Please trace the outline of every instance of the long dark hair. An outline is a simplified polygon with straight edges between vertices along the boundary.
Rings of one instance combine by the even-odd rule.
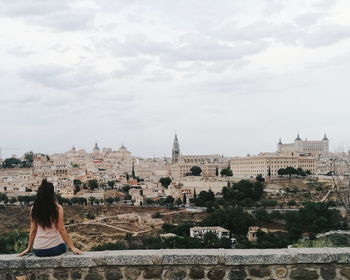
[[[55,193],[53,184],[44,179],[38,189],[36,197],[31,213],[32,220],[33,220],[44,228],[50,228],[54,223],[56,226],[58,219],[58,214],[57,201]]]

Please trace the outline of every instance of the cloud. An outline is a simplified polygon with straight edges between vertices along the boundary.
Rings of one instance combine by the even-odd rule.
[[[64,66],[56,64],[50,64],[46,65],[36,65],[28,67],[23,68],[20,72],[20,77],[28,81],[50,88],[61,90],[67,90],[83,88],[87,88],[92,86],[106,79],[108,75],[103,75],[96,72],[94,69],[86,67],[72,67]]]
[[[308,48],[314,48],[326,46],[330,46],[350,37],[350,25],[330,24],[317,24],[319,18],[319,14],[313,15],[309,19],[304,13],[302,18],[297,18],[298,25],[294,23],[287,23],[277,24],[265,21],[252,24],[240,27],[231,23],[220,28],[212,31],[213,36],[222,40],[234,42],[241,41],[253,43],[253,42],[269,44],[276,43],[291,44],[295,44],[299,43]],[[304,24],[306,20],[309,20],[308,24]]]
[[[135,58],[129,58],[121,61],[121,67],[120,67],[112,72],[112,76],[120,79],[126,77],[131,77],[142,74],[147,66],[147,65],[151,63],[151,61],[152,60],[139,57]]]
[[[61,31],[73,31],[84,30],[93,26],[93,22],[96,14],[96,10],[92,8],[76,7],[72,4],[72,1],[64,0],[57,1],[55,0],[24,0],[12,1],[0,0],[0,15],[7,17],[23,19],[26,23],[38,25],[42,27],[50,28]]]
[[[315,48],[325,46],[329,46],[337,43],[343,40],[346,40],[350,38],[350,25],[345,25],[330,24],[324,25],[313,27],[309,32],[305,33],[301,40],[303,44],[307,47],[311,48]]]
[[[140,56],[151,57],[157,60],[164,65],[167,64],[186,62],[202,62],[225,61],[230,61],[242,59],[250,55],[259,53],[268,47],[268,43],[263,41],[251,42],[246,42],[226,43],[214,38],[197,33],[190,33],[182,36],[176,42],[158,41],[152,41],[144,35],[129,35],[123,40],[112,38],[100,42],[100,47],[111,52],[118,57],[129,57]]]

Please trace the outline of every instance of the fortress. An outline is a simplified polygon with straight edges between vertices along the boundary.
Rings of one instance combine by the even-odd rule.
[[[303,140],[300,137],[299,133],[298,132],[296,139],[295,137],[294,143],[283,144],[281,140],[281,138],[279,141],[277,145],[277,152],[280,153],[291,155],[303,155],[320,156],[318,155],[329,153],[329,140],[325,133],[323,139],[318,141],[308,141],[307,139]]]

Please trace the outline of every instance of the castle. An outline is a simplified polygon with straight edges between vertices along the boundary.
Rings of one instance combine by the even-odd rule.
[[[300,137],[299,132],[296,137],[294,143],[283,144],[281,140],[281,138],[279,141],[277,145],[277,151],[279,154],[294,155],[306,155],[317,156],[323,154],[329,153],[329,140],[325,133],[323,139],[319,141],[308,141],[307,139],[303,140]]]

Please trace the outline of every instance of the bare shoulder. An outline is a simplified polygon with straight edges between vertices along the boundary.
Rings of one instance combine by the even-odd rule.
[[[57,207],[58,211],[62,213],[63,212],[63,208],[62,205],[58,204],[57,203]]]

